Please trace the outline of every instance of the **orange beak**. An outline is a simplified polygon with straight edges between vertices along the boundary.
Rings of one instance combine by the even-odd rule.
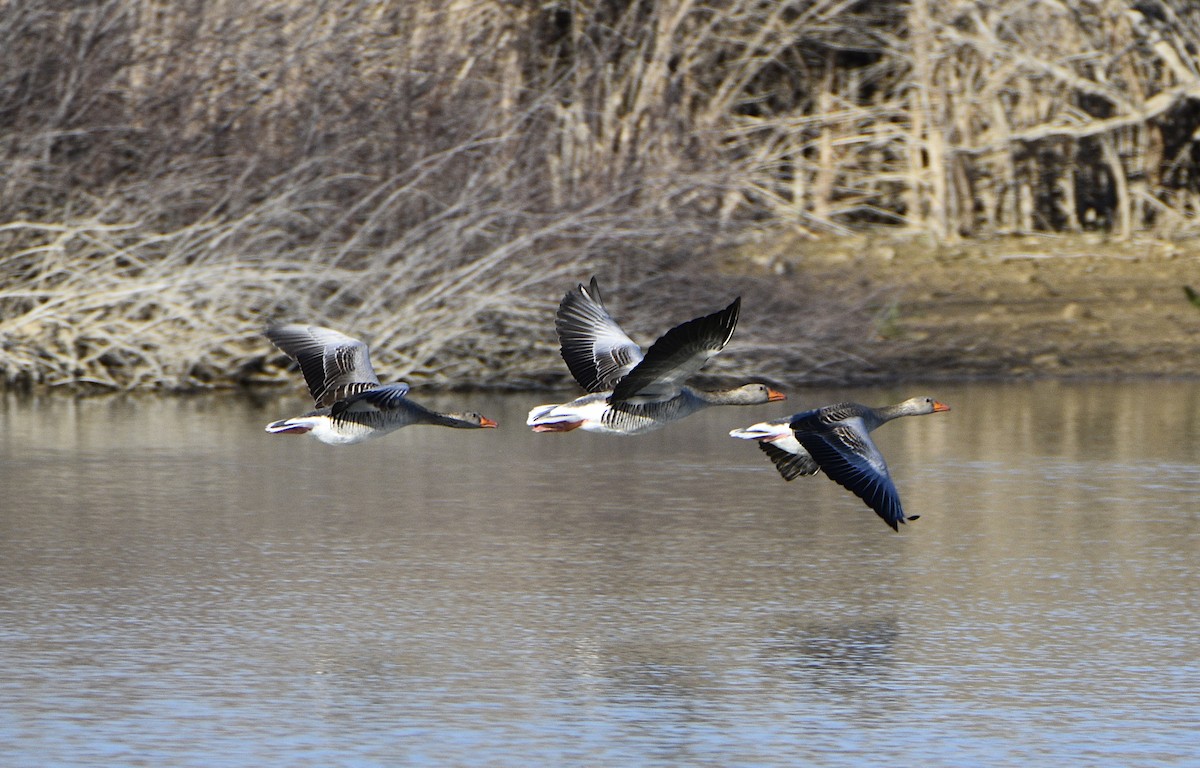
[[[486,417],[480,416],[480,427],[485,428],[496,428],[499,424],[495,421]]]
[[[939,401],[934,401],[933,406],[933,412],[951,411],[951,407]]]
[[[768,402],[781,401],[786,400],[786,396],[784,393],[768,388]]]

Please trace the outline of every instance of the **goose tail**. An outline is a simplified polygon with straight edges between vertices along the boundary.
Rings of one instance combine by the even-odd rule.
[[[305,434],[312,431],[316,425],[310,419],[302,418],[291,418],[272,422],[265,427],[265,432],[273,434]]]
[[[788,422],[781,423],[761,422],[747,427],[731,430],[728,434],[732,437],[748,440],[769,441],[792,436],[792,431]]]
[[[563,411],[558,404],[538,405],[530,411],[527,418],[526,425],[532,427],[534,432],[564,432],[571,431],[581,426],[582,422],[578,414]]]

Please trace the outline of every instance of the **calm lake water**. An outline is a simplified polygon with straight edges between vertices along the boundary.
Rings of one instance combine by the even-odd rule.
[[[1197,765],[1200,746],[1200,382],[1137,382],[1090,384],[953,385],[792,393],[789,403],[712,410],[642,438],[528,433],[523,416],[545,395],[416,397],[435,406],[469,405],[502,422],[499,430],[407,429],[371,443],[343,448],[261,431],[265,422],[304,410],[303,399],[0,398],[0,764],[7,766],[391,766]],[[784,482],[754,445],[726,437],[728,429],[845,397],[878,404],[927,393],[952,404],[953,412],[897,421],[876,432],[913,522],[896,534],[855,498],[823,477]]]

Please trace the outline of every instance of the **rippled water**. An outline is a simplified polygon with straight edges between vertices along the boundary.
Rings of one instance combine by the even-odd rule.
[[[502,422],[497,431],[412,428],[361,446],[329,447],[305,438],[265,435],[262,424],[305,408],[301,400],[62,398],[0,401],[0,761],[5,765],[333,766],[338,765],[1194,765],[1200,750],[1200,388],[1196,382],[953,386],[794,394],[789,403],[712,410],[656,433],[629,440],[581,433],[534,435],[523,426],[525,412],[540,396],[426,398],[434,406],[466,402]],[[877,433],[913,522],[896,535],[849,494],[822,477],[783,482],[753,445],[726,437],[728,429],[846,396],[877,404],[928,392],[952,404],[954,412],[898,421]]]

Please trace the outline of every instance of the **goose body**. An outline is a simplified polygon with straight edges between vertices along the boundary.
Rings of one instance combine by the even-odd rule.
[[[710,405],[725,404],[758,404],[784,399],[783,395],[761,384],[749,384],[735,389],[718,392],[708,392],[682,386],[678,395],[663,401],[640,403],[612,401],[612,391],[588,394],[567,403],[538,406],[531,410],[527,422],[535,432],[564,432],[579,428],[592,432],[619,435],[634,435],[652,431],[684,418]]]
[[[663,335],[645,352],[627,336],[605,308],[595,277],[588,287],[580,284],[566,294],[555,317],[561,355],[576,381],[589,393],[567,403],[540,405],[531,410],[526,423],[536,432],[564,432],[578,429],[605,434],[634,435],[655,430],[712,405],[757,404],[786,399],[784,395],[761,384],[749,384],[729,390],[707,391],[693,388],[683,383],[730,342],[740,311],[740,297],[723,310],[680,324]]]
[[[800,476],[808,476],[816,473],[821,469],[799,442],[790,426],[791,416],[757,423],[748,427],[729,431],[730,436],[756,441],[758,446],[770,459],[785,480],[790,481]]]
[[[883,424],[901,416],[920,415],[951,410],[948,406],[930,397],[914,397],[895,405],[875,408],[856,403],[841,403],[826,406],[730,432],[731,436],[758,441],[785,479],[791,480],[798,476],[815,474],[819,470],[860,498],[894,530],[901,524],[918,516],[905,516],[899,497],[883,456],[869,434]]]
[[[385,385],[380,383],[371,365],[367,346],[360,341],[334,330],[317,326],[291,324],[269,328],[265,335],[281,350],[299,364],[317,408],[301,416],[272,422],[264,430],[274,434],[309,434],[323,443],[338,445],[359,443],[411,425],[427,424],[458,428],[493,428],[497,423],[477,413],[438,413],[408,399],[409,386],[401,382]]]

